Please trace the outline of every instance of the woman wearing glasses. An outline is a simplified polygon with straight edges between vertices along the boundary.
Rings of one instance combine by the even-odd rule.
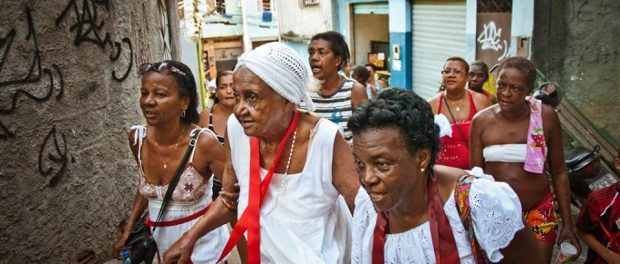
[[[470,124],[473,117],[477,112],[491,105],[491,101],[486,96],[467,90],[465,86],[468,80],[469,65],[463,58],[457,57],[449,57],[445,63],[442,72],[443,78],[441,92],[430,98],[428,101],[435,116],[436,123],[440,126],[440,143],[441,147],[437,159],[437,164],[449,166],[464,169],[470,168],[469,155],[469,140]]]
[[[113,247],[113,253],[117,258],[119,251],[123,248],[133,226],[148,207],[148,225],[155,228],[152,235],[157,245],[159,256],[163,256],[167,249],[207,211],[211,202],[212,187],[209,178],[211,174],[222,175],[224,163],[224,150],[214,134],[206,129],[201,129],[193,124],[198,122],[196,86],[192,73],[186,65],[175,61],[164,61],[159,63],[144,64],[139,68],[142,79],[139,104],[146,121],[146,126],[134,126],[128,135],[130,146],[138,166],[140,178],[139,186],[127,224]],[[228,232],[224,226],[212,231],[197,242],[195,251],[191,258],[194,263],[213,263],[221,251],[228,236]],[[182,170],[162,220],[158,220],[158,215],[170,182],[175,175],[192,140],[189,135],[197,133],[194,147],[185,166]]]
[[[500,64],[496,95],[498,103],[478,114],[472,122],[471,137],[471,165],[483,167],[486,172],[493,175],[497,181],[507,182],[517,194],[523,207],[523,214],[527,223],[534,231],[540,247],[545,251],[546,263],[549,263],[555,242],[560,243],[565,241],[570,242],[579,249],[580,247],[573,228],[570,209],[570,193],[567,173],[563,153],[562,133],[558,117],[553,108],[527,96],[532,92],[536,78],[536,69],[532,62],[524,58],[513,57],[505,60]],[[554,189],[563,224],[558,234],[558,221],[556,213],[556,207],[551,189]],[[551,188],[545,167],[549,167],[553,188]]]

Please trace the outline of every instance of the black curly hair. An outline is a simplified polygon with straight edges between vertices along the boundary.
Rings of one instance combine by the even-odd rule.
[[[349,50],[348,45],[345,40],[343,35],[337,32],[333,31],[328,31],[326,32],[318,33],[311,38],[311,41],[321,39],[326,41],[330,43],[330,47],[332,51],[336,56],[341,56],[342,60],[339,66],[339,70],[342,70],[346,66],[350,59],[350,54]]]
[[[376,97],[364,103],[357,109],[353,113],[348,122],[347,126],[352,132],[354,136],[371,129],[389,128],[390,127],[399,129],[407,145],[408,152],[413,156],[419,149],[429,149],[431,153],[431,158],[428,166],[431,167],[435,161],[439,147],[439,128],[434,122],[434,118],[429,104],[423,99],[413,92],[395,88],[385,90]]]
[[[358,81],[363,85],[365,86],[366,83],[370,77],[370,74],[366,67],[362,66],[356,66],[351,69],[351,74],[350,72],[351,78],[352,78]]]
[[[184,73],[185,75],[180,74],[173,71],[165,71],[165,73],[173,77],[177,82],[179,86],[179,93],[181,98],[189,97],[189,103],[188,107],[185,111],[185,116],[181,118],[182,122],[191,124],[192,123],[197,123],[199,118],[198,107],[197,88],[194,77],[189,67],[181,62],[172,60],[165,60],[160,62],[152,63],[153,69],[157,69],[163,62],[174,67]]]

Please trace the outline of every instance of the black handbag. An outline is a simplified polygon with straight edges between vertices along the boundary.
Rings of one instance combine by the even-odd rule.
[[[148,212],[145,212],[133,226],[125,245],[130,248],[132,263],[142,263],[151,264],[155,256],[158,252],[157,246],[152,236],[152,231],[155,231],[156,227],[151,231],[150,227],[146,225],[146,220],[148,216]],[[170,182],[157,217],[157,222],[160,222],[163,218],[167,206],[178,183],[180,176],[184,171],[190,155],[194,148],[197,137],[200,132],[199,130],[195,130],[192,134],[188,148],[175,173],[175,175]]]
[[[148,213],[144,213],[140,218],[133,226],[130,234],[125,244],[130,250],[132,263],[141,263],[142,261],[147,264],[151,264],[157,252],[157,246],[155,242],[152,237],[150,229],[145,223]]]

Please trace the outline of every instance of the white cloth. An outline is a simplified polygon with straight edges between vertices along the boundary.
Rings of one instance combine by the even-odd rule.
[[[528,144],[499,144],[497,145],[491,145],[483,147],[483,155],[485,162],[506,162],[521,163],[525,162]],[[548,152],[545,145],[545,157]]]
[[[350,229],[351,217],[345,202],[333,185],[332,180],[332,161],[334,141],[339,129],[337,125],[325,119],[321,119],[311,135],[305,164],[302,172],[288,175],[274,174],[260,212],[261,263],[306,263],[310,264],[327,263],[349,263],[351,239]],[[250,138],[244,134],[237,119],[232,114],[228,121],[228,137],[230,144],[233,167],[238,179],[240,190],[238,209],[238,216],[241,216],[248,204],[249,186]],[[261,173],[262,180],[267,171],[263,169]],[[286,153],[281,162],[286,162]]]
[[[452,131],[451,124],[447,118],[444,114],[439,114],[434,116],[434,123],[440,128],[439,135],[440,138],[445,136],[452,137]]]
[[[295,50],[285,44],[277,42],[272,42],[263,45],[253,50],[244,53],[238,58],[238,62],[234,70],[236,70],[243,66],[249,69],[280,95],[289,101],[299,105],[302,100],[306,103],[309,110],[313,112],[314,108],[313,103],[305,89],[309,81],[310,75],[310,71],[306,62],[299,56]]]
[[[229,236],[229,232],[226,226],[221,226],[201,237],[195,244],[191,257],[192,262],[198,264],[208,264],[215,263],[223,250]],[[161,258],[165,254],[166,250],[170,247],[186,232],[194,225],[198,222],[200,218],[195,219],[178,225],[166,227],[157,227],[153,233],[153,237],[157,245]],[[192,215],[202,209],[211,202],[211,195],[204,195],[201,200],[189,203],[183,203],[171,201],[167,207],[163,221],[171,221]],[[149,199],[148,206],[150,219],[157,219],[162,200],[156,199]],[[213,184],[209,183],[205,188],[211,188]]]
[[[469,196],[474,232],[481,247],[492,262],[500,261],[503,257],[499,250],[506,247],[514,237],[515,233],[524,227],[519,199],[512,189],[505,183],[495,182],[487,177],[476,178],[472,183]],[[429,223],[425,223],[402,233],[387,234],[384,249],[385,263],[436,263]],[[352,263],[359,263],[370,264],[372,260],[372,251],[373,233],[377,217],[376,212],[366,191],[361,187],[356,198],[353,229]],[[460,219],[452,192],[449,200],[443,205],[452,229],[461,263],[474,263],[474,260],[466,231]]]

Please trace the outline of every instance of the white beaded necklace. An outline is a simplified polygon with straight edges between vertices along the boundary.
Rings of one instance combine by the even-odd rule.
[[[288,170],[289,170],[295,145],[296,139],[297,130],[294,131],[291,147],[284,174],[283,175],[280,182],[280,187],[278,191],[276,196],[273,197],[274,201],[274,206],[265,213],[269,213],[276,208],[278,204],[279,198],[284,191],[286,181],[287,181]]]
[[[288,173],[289,168],[291,163],[293,152],[296,140],[296,136],[297,130],[295,130],[293,136],[291,147],[289,155],[286,166],[284,175],[285,177]]]

